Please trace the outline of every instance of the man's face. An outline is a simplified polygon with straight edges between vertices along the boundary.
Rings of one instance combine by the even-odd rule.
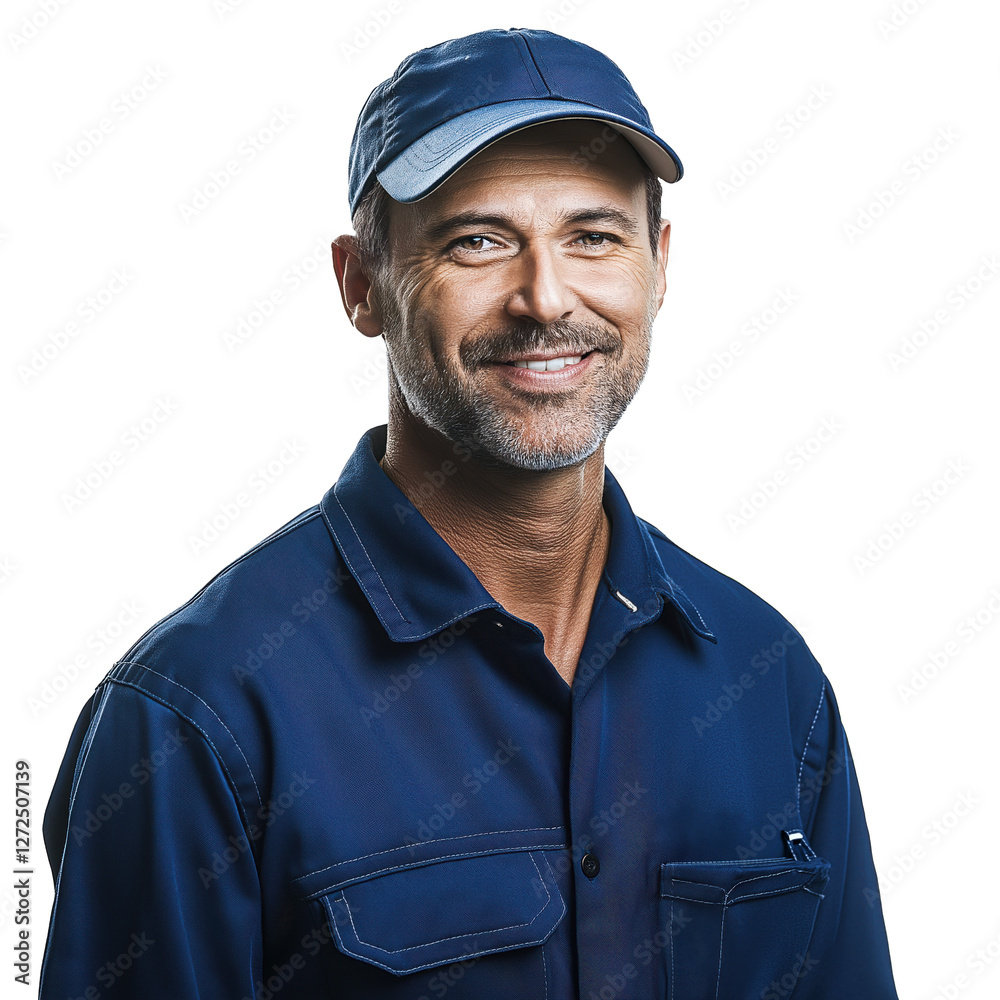
[[[390,370],[408,414],[453,441],[476,441],[479,457],[497,465],[544,471],[581,462],[600,446],[636,393],[647,368],[651,325],[663,293],[663,258],[654,262],[649,238],[644,177],[636,152],[620,137],[594,158],[582,153],[604,128],[600,122],[568,121],[534,126],[500,140],[473,158],[430,195],[415,204],[392,204],[389,258],[377,291]]]

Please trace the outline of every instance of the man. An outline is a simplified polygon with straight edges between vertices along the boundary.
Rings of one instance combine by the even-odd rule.
[[[348,186],[357,235],[336,239],[332,256],[346,312],[360,333],[386,339],[390,392],[388,424],[368,430],[325,498],[268,537],[142,637],[102,681],[77,723],[45,817],[45,838],[57,884],[40,997],[184,998],[721,998],[888,999],[896,997],[858,782],[831,686],[799,635],[769,604],[680,549],[634,513],[603,460],[604,441],[643,381],[653,320],[664,297],[670,223],[660,220],[659,180],[678,181],[682,168],[618,68],[596,50],[545,31],[483,31],[415,53],[367,99],[353,140]]]

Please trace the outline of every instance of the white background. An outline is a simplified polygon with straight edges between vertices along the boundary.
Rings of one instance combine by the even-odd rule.
[[[411,50],[486,27],[546,27],[598,46],[622,66],[686,169],[682,182],[664,188],[664,214],[674,222],[667,286],[646,384],[608,443],[607,458],[637,511],[691,552],[749,586],[800,627],[836,689],[861,781],[900,997],[996,997],[1000,963],[974,971],[976,949],[1000,952],[994,856],[998,818],[996,712],[1000,606],[996,379],[998,212],[998,9],[986,0],[810,3],[789,0],[671,5],[631,0],[503,4],[503,24],[481,4],[402,1],[352,5],[346,21],[334,3],[194,0],[156,5],[97,0],[63,5],[48,19],[40,3],[4,6],[0,88],[5,98],[0,260],[3,276],[3,516],[0,541],[6,719],[3,767],[24,756],[33,767],[35,981],[52,895],[41,835],[42,812],[75,719],[97,682],[141,633],[259,539],[323,496],[364,430],[386,419],[382,343],[361,338],[344,319],[329,262],[329,240],[347,230],[346,162],[356,115],[369,92]],[[11,892],[0,890],[5,946],[12,939]],[[253,310],[277,289],[284,297],[263,323]],[[225,507],[243,490],[253,500],[226,523]],[[779,318],[764,311],[782,293],[793,304]],[[92,495],[73,503],[77,480],[91,476]],[[220,191],[212,181],[234,159],[239,167]],[[195,543],[213,517],[223,526],[211,542]],[[757,316],[766,328],[754,341],[743,330]],[[225,341],[253,319],[238,347]],[[205,207],[183,217],[200,191]],[[891,364],[906,342],[910,359]]]

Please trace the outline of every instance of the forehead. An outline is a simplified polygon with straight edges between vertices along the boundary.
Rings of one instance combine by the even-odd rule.
[[[627,140],[605,122],[583,119],[569,119],[529,126],[504,137],[477,153],[431,194],[411,204],[393,203],[392,215],[404,225],[435,219],[444,214],[474,205],[508,206],[512,212],[521,206],[563,205],[574,200],[613,200],[637,210],[645,198],[645,163]]]

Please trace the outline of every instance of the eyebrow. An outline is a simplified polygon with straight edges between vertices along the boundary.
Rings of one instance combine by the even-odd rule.
[[[436,242],[461,229],[516,228],[511,217],[502,215],[480,213],[475,211],[466,211],[443,219],[431,225],[425,232],[425,238],[430,242]],[[557,219],[558,224],[610,224],[629,236],[636,236],[639,231],[638,223],[630,214],[612,206],[601,206],[578,211],[568,211],[561,214]]]

